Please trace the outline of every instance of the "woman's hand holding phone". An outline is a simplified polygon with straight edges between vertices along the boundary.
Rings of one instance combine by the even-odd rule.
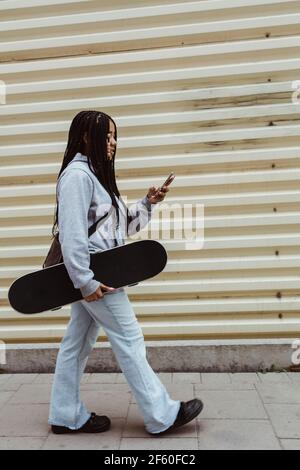
[[[174,179],[175,178],[175,174],[174,173],[170,173],[170,174],[166,180],[163,184],[163,185],[157,188],[155,187],[150,187],[147,196],[148,200],[152,203],[154,203],[161,202],[164,198],[169,189],[168,187]]]
[[[171,184],[175,177],[174,173],[170,173],[170,174],[162,186],[158,187],[159,188],[153,187],[149,188],[147,196],[151,203],[156,203],[161,201],[164,199],[165,195],[169,190],[168,186]],[[115,288],[106,285],[101,283],[95,292],[83,298],[88,302],[91,302],[103,298],[106,293],[114,292]]]

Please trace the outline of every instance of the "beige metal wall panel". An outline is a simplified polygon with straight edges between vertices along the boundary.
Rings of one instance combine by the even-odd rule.
[[[55,204],[55,187],[66,144],[69,125],[75,114],[82,109],[99,109],[111,114],[118,125],[117,178],[119,188],[129,204],[142,197],[150,186],[160,184],[172,170],[177,175],[165,201],[174,204],[204,204],[204,244],[202,249],[187,250],[184,239],[168,238],[169,223],[180,222],[180,215],[167,214],[162,225],[157,208],[150,227],[167,249],[169,258],[166,268],[160,275],[127,290],[146,339],[300,337],[300,103],[292,102],[292,83],[300,79],[300,0],[201,0],[188,2],[165,0],[91,0],[1,0],[0,5],[0,84],[5,85],[6,99],[0,105],[0,339],[9,342],[35,342],[61,340],[71,311],[69,305],[57,311],[31,316],[23,316],[11,309],[7,297],[9,287],[17,277],[40,268],[49,249]],[[190,215],[191,228],[196,228],[196,222]]]

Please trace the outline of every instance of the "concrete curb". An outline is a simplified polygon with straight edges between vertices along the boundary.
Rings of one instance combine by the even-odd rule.
[[[244,372],[271,371],[287,369],[292,366],[293,341],[297,339],[287,338],[289,339],[235,340],[223,340],[157,341],[146,341],[147,355],[148,360],[154,370],[158,372]],[[56,360],[60,343],[42,344],[12,344],[6,345],[6,364],[0,364],[0,369],[6,373],[54,373]],[[97,343],[89,357],[86,371],[91,373],[102,372],[121,372],[114,355],[109,342]]]

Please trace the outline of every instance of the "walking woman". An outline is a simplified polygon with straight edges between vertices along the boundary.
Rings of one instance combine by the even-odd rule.
[[[194,419],[200,412],[203,406],[201,401],[197,399],[183,402],[171,399],[166,389],[147,361],[143,334],[124,288],[115,289],[94,279],[94,273],[90,269],[90,253],[108,249],[125,243],[124,239],[142,229],[150,221],[154,205],[164,199],[168,188],[151,187],[143,198],[129,208],[125,204],[116,186],[114,165],[117,140],[117,128],[113,119],[104,112],[92,111],[82,111],[75,116],[70,127],[67,146],[57,183],[57,206],[53,229],[57,225],[59,229],[59,237],[64,263],[75,288],[80,289],[83,299],[71,305],[71,317],[58,354],[51,397],[49,422],[53,433],[58,434],[81,432],[92,433],[107,431],[111,423],[108,416],[100,416],[88,410],[80,398],[80,381],[90,353],[99,335],[99,328],[103,327],[119,365],[135,397],[143,417],[146,431],[152,435],[161,435]],[[101,227],[88,237],[89,228],[103,216]]]

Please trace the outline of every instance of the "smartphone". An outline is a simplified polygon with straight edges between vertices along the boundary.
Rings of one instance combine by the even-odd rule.
[[[171,184],[171,182],[174,180],[175,176],[175,175],[172,171],[166,180],[163,184],[164,185],[160,186],[162,188],[163,186],[167,186]]]
[[[160,190],[161,192],[161,190],[163,186],[167,186],[171,184],[171,182],[174,180],[175,176],[175,175],[172,171],[170,174],[163,184],[164,185],[162,185],[157,189],[155,194],[157,194]]]

